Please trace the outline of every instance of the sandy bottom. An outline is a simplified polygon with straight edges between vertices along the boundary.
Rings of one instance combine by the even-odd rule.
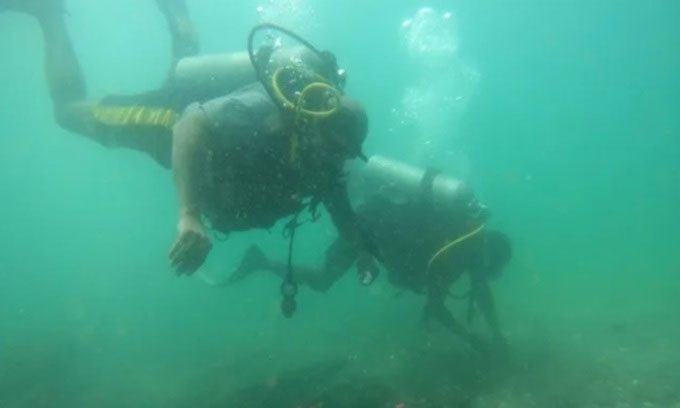
[[[393,338],[368,352],[355,345],[328,350],[321,346],[305,353],[304,343],[294,350],[283,347],[272,353],[246,349],[221,351],[221,356],[195,358],[191,351],[176,354],[125,352],[82,355],[81,351],[51,338],[36,339],[20,346],[12,345],[1,352],[0,407],[250,407],[473,407],[477,408],[550,407],[680,407],[680,337],[671,317],[662,320],[656,314],[653,320],[640,316],[611,323],[613,319],[553,318],[549,324],[509,326],[509,351],[506,359],[475,354],[459,343],[452,343],[443,332],[421,333],[408,338]]]

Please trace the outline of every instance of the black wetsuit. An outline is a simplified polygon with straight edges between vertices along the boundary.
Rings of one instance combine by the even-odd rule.
[[[321,203],[327,207],[341,233],[354,227],[355,217],[351,209],[342,177],[342,163],[332,163],[314,159],[312,154],[301,153],[299,162],[290,161],[291,126],[261,84],[254,83],[222,97],[188,107],[186,112],[200,110],[205,116],[216,145],[209,155],[205,186],[207,208],[203,209],[215,229],[225,232],[258,228],[269,228],[281,218],[292,215],[304,209],[307,204],[315,205]]]
[[[479,210],[481,205],[473,198],[465,210],[456,212],[436,208],[426,201],[408,201],[398,202],[379,195],[374,195],[356,209],[360,224],[369,232],[380,254],[382,262],[387,270],[390,282],[396,286],[422,293],[427,283],[428,263],[435,253],[448,243],[470,232],[481,225],[487,216],[485,212]],[[468,257],[471,245],[462,245],[448,254],[446,264],[462,267]]]

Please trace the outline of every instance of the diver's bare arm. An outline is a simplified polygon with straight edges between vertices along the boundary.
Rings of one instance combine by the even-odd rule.
[[[366,285],[371,284],[378,274],[378,268],[374,258],[378,257],[378,251],[372,239],[360,227],[356,214],[351,206],[348,194],[345,185],[341,184],[331,193],[324,203],[332,219],[342,238],[352,245],[356,250],[357,269],[362,283]]]
[[[442,295],[430,293],[427,297],[427,302],[424,311],[423,320],[428,322],[431,318],[436,320],[453,333],[464,338],[466,340],[470,338],[470,334],[464,325],[463,325],[456,320],[453,315],[446,306]]]
[[[351,206],[347,191],[345,185],[337,185],[324,201],[324,204],[330,215],[335,226],[343,239],[354,244],[358,244],[360,239],[360,232],[355,212]]]
[[[175,182],[178,194],[180,217],[187,216],[200,217],[201,198],[200,181],[205,170],[204,164],[208,153],[206,129],[204,125],[204,116],[201,111],[197,110],[183,117],[175,126],[173,130],[172,165]]]
[[[178,237],[169,254],[171,264],[179,274],[191,274],[202,264],[211,249],[211,245],[201,221],[202,193],[201,185],[206,169],[205,165],[209,149],[209,142],[210,134],[204,124],[205,117],[200,109],[188,113],[178,122],[173,130],[173,146],[172,159],[173,171],[178,194],[179,210]]]
[[[502,339],[503,337],[500,328],[500,324],[493,294],[486,279],[479,277],[473,277],[473,283],[474,287],[473,291],[476,303],[483,315],[495,339]]]
[[[351,205],[345,184],[340,184],[334,190],[324,201],[325,206],[331,216],[333,222],[343,239],[350,243],[354,244],[359,251],[369,254],[376,258],[380,257],[378,249],[371,235],[360,225],[360,221]]]

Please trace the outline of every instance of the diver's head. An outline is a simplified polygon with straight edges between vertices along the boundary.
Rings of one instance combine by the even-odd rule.
[[[512,256],[512,246],[510,240],[507,235],[499,231],[493,230],[487,230],[484,236],[483,265],[482,267],[484,274],[489,278],[493,279],[499,277],[505,267],[509,262]]]
[[[344,160],[362,157],[362,146],[367,134],[368,128],[368,118],[364,107],[357,101],[344,95],[339,98],[340,105],[337,111],[329,117],[322,120],[319,125],[320,142],[326,155],[339,159]]]

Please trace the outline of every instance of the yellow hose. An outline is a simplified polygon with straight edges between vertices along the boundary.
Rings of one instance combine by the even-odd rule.
[[[481,224],[480,226],[468,233],[446,244],[442,247],[432,256],[428,262],[427,270],[429,274],[432,264],[449,250],[455,246],[473,237],[479,233],[485,228],[485,224]]]
[[[291,66],[278,68],[272,77],[272,88],[276,97],[282,104],[286,108],[293,110],[295,114],[295,121],[296,125],[300,126],[304,119],[325,119],[330,117],[339,111],[341,103],[341,94],[339,90],[330,84],[320,75],[314,74],[316,81],[305,86],[298,96],[296,101],[294,102],[287,98],[279,85],[280,81],[280,77],[283,72],[289,70],[296,70],[296,68]],[[316,111],[304,108],[306,99],[310,93],[316,91],[323,92],[328,91],[334,101],[333,106],[329,109],[321,111]],[[291,133],[289,160],[294,163],[297,163],[299,159],[299,132],[295,130]]]
[[[277,98],[286,108],[295,110],[297,115],[312,118],[326,118],[336,113],[340,107],[340,91],[336,88],[328,83],[322,76],[315,74],[314,75],[316,81],[307,85],[302,91],[295,102],[292,101],[284,94],[279,85],[280,81],[280,77],[283,72],[298,69],[291,66],[278,68],[272,77],[272,88]],[[303,108],[304,100],[308,93],[315,90],[324,91],[329,91],[337,102],[333,107],[328,110],[322,111],[316,111]]]

